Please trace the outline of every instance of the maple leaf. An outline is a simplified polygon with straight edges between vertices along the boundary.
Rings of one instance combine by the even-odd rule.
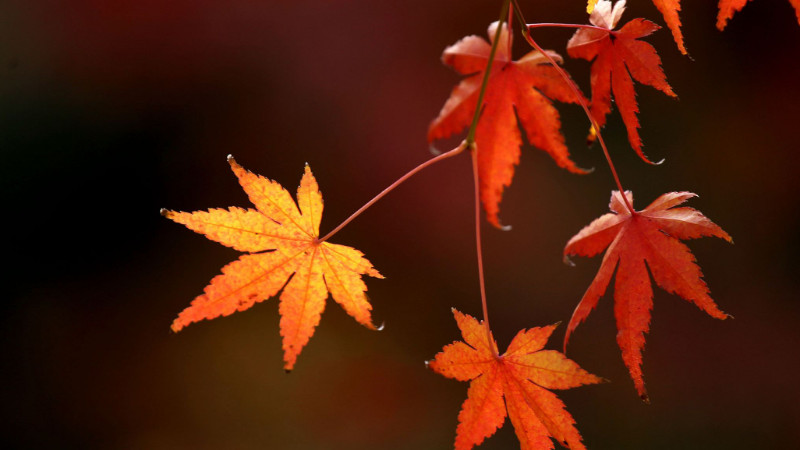
[[[516,61],[511,60],[511,42],[507,27],[503,24],[482,107],[481,117],[476,129],[475,138],[477,144],[480,196],[490,223],[500,228],[499,206],[504,188],[511,184],[515,167],[519,162],[522,139],[517,120],[526,133],[531,144],[547,152],[559,166],[575,173],[587,173],[571,160],[561,132],[559,114],[548,98],[571,103],[577,103],[577,97],[542,53],[534,50]],[[480,88],[489,59],[492,45],[479,36],[467,36],[446,49],[442,56],[443,62],[467,77],[456,86],[437,117],[429,127],[428,142],[448,137],[470,125],[477,106]],[[488,34],[493,42],[498,26],[497,21],[489,26]],[[558,54],[547,51],[555,60],[562,61]]]
[[[469,382],[468,396],[459,413],[455,449],[469,449],[479,444],[503,425],[506,415],[510,417],[522,449],[553,449],[551,437],[570,449],[585,449],[573,418],[566,410],[562,401],[547,389],[568,389],[582,385],[599,383],[606,380],[589,373],[559,352],[542,349],[557,325],[522,330],[516,335],[503,355],[497,355],[497,343],[486,332],[483,322],[452,309],[464,341],[446,345],[427,366],[443,376]]]
[[[716,26],[721,31],[726,27],[728,20],[732,18],[735,12],[737,12],[741,10],[749,0],[720,0],[718,5],[719,9]],[[800,23],[800,0],[789,0],[789,3],[794,7],[799,25]]]
[[[229,208],[187,213],[162,210],[164,216],[224,245],[249,253],[222,268],[222,274],[213,278],[203,294],[194,299],[189,307],[182,311],[172,324],[172,330],[176,332],[193,322],[224,316],[250,308],[253,304],[274,296],[283,288],[280,298],[280,329],[286,371],[292,369],[301,350],[308,342],[320,320],[329,292],[345,311],[367,328],[376,329],[371,320],[371,306],[365,294],[366,287],[360,275],[383,278],[361,252],[350,247],[319,241],[319,226],[323,209],[322,196],[308,164],[297,191],[297,204],[279,183],[245,170],[229,155],[228,160],[241,185],[256,209]]]
[[[697,195],[689,192],[673,192],[662,195],[642,211],[631,214],[618,191],[613,191],[610,203],[611,212],[599,217],[569,240],[564,250],[565,260],[570,255],[593,256],[608,247],[597,274],[572,315],[564,338],[564,351],[571,334],[579,324],[585,320],[605,292],[618,265],[614,291],[616,320],[618,329],[617,341],[638,393],[647,402],[647,398],[641,367],[644,336],[649,330],[653,294],[648,270],[657,284],[665,290],[692,302],[714,318],[723,319],[730,317],[719,309],[710,296],[708,287],[702,279],[702,274],[691,251],[680,240],[698,238],[704,236],[715,236],[733,242],[728,234],[697,210],[687,207],[674,208]],[[629,204],[634,204],[631,191],[625,191]]]
[[[632,78],[660,90],[669,96],[676,97],[668,83],[661,67],[661,61],[653,46],[637,39],[647,36],[661,27],[644,19],[633,19],[617,31],[613,31],[625,8],[625,0],[620,0],[612,8],[610,0],[599,0],[590,17],[590,21],[594,26],[607,29],[608,31],[582,28],[577,31],[568,42],[567,49],[570,56],[594,61],[591,67],[591,88],[592,92],[591,113],[599,127],[603,126],[611,109],[611,93],[613,89],[614,98],[627,129],[629,141],[636,152],[644,161],[653,164],[642,151],[642,143],[638,133],[639,123],[637,116],[638,110]]]

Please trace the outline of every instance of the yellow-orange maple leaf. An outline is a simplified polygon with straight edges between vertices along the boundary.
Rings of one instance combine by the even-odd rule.
[[[367,289],[360,275],[383,278],[361,252],[350,247],[324,242],[319,239],[319,226],[323,209],[322,195],[308,165],[297,191],[297,204],[279,183],[245,170],[230,156],[228,160],[241,185],[256,209],[243,209],[235,207],[188,213],[162,210],[164,216],[224,245],[249,253],[222,268],[222,274],[213,278],[203,294],[197,297],[173,322],[172,329],[177,332],[193,322],[224,316],[250,308],[253,304],[274,296],[283,288],[280,298],[280,330],[283,341],[285,369],[291,371],[299,354],[310,338],[319,322],[329,293],[358,322],[371,329],[375,329],[371,319],[371,306],[365,294]]]
[[[483,323],[454,309],[453,313],[464,340],[447,345],[428,366],[441,375],[461,381],[470,381],[468,396],[459,413],[455,449],[469,449],[479,444],[503,425],[506,415],[510,417],[522,449],[553,449],[551,437],[570,449],[584,449],[579,432],[575,427],[575,422],[560,399],[547,389],[568,389],[582,385],[600,383],[603,379],[589,373],[558,351],[542,349],[557,325],[519,331],[504,354],[498,356],[496,341],[486,333]]]

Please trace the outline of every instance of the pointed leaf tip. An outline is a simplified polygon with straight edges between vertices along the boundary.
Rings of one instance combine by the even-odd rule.
[[[165,208],[161,208],[160,211],[160,215],[162,215],[164,217],[169,218],[171,215],[172,211],[169,210]]]
[[[374,329],[377,331],[382,331],[385,327],[385,321],[379,325],[379,326]]]

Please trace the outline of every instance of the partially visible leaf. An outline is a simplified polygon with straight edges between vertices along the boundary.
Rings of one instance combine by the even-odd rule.
[[[176,332],[193,322],[224,316],[250,308],[253,304],[274,296],[283,289],[280,299],[280,324],[286,370],[292,370],[298,356],[318,325],[329,293],[358,322],[371,329],[375,329],[371,319],[371,307],[365,294],[367,288],[360,276],[365,275],[382,278],[361,252],[350,247],[319,241],[319,226],[323,209],[322,195],[308,165],[297,192],[297,205],[281,184],[245,170],[229,157],[230,165],[256,209],[228,208],[188,213],[162,210],[164,216],[224,245],[249,253],[222,268],[222,274],[213,278],[203,294],[194,299],[189,307],[182,311],[171,327]]]
[[[728,20],[730,20],[736,12],[741,11],[742,9],[749,0],[719,0],[719,12],[717,18],[717,27],[721,32],[726,27]],[[800,0],[789,0],[789,3],[794,7],[798,22],[800,25]]]
[[[568,43],[567,49],[570,56],[594,61],[591,68],[591,87],[592,91],[591,110],[592,115],[599,126],[604,126],[607,114],[611,111],[611,94],[613,90],[614,98],[627,129],[629,141],[636,152],[645,162],[652,163],[642,151],[642,143],[638,131],[640,126],[637,116],[638,110],[632,78],[660,90],[669,96],[676,97],[668,83],[661,67],[661,60],[653,46],[638,39],[648,35],[659,29],[658,25],[643,19],[634,19],[625,25],[618,31],[613,31],[625,8],[625,0],[620,0],[612,8],[610,0],[599,0],[590,18],[590,23],[609,31],[581,28],[574,34]]]
[[[606,290],[616,269],[616,280],[614,292],[617,327],[617,341],[638,393],[644,400],[648,399],[641,370],[644,336],[649,330],[653,296],[650,275],[660,287],[693,303],[714,318],[725,319],[730,317],[720,310],[709,295],[709,290],[690,250],[680,240],[698,238],[704,236],[715,236],[733,242],[728,234],[697,210],[687,207],[674,208],[696,195],[689,192],[673,192],[662,195],[642,211],[631,214],[618,191],[613,191],[610,204],[611,211],[595,220],[570,239],[564,250],[564,255],[593,256],[607,248],[598,272],[571,317],[564,340],[565,351],[570,336],[577,326],[586,319]],[[634,198],[629,191],[625,193],[632,206]]]
[[[688,54],[684,44],[683,36],[681,30],[681,24],[679,16],[679,12],[681,11],[680,0],[653,0],[654,4],[661,13],[668,27],[671,31],[674,39],[678,48],[682,54],[686,55]]]
[[[483,324],[472,317],[453,310],[464,340],[447,345],[428,366],[439,374],[462,381],[470,381],[468,396],[459,414],[455,446],[457,450],[471,449],[493,434],[503,425],[506,415],[510,417],[522,449],[553,449],[551,438],[556,439],[560,444],[573,450],[585,448],[572,416],[567,412],[562,401],[547,389],[569,389],[582,385],[600,383],[603,379],[589,373],[557,351],[542,349],[557,325],[519,331],[504,354],[498,356],[496,342],[487,333]]]

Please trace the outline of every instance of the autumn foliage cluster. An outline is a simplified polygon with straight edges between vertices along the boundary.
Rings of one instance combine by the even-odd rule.
[[[674,96],[655,48],[644,39],[661,27],[642,17],[624,21],[625,1],[589,0],[587,24],[528,24],[517,0],[502,0],[499,20],[488,25],[488,38],[467,36],[445,49],[441,60],[462,76],[427,132],[430,144],[466,132],[464,143],[410,171],[327,235],[320,235],[319,226],[323,211],[323,198],[310,167],[306,166],[295,196],[276,182],[243,169],[231,156],[228,162],[254,208],[211,209],[192,213],[161,210],[164,216],[244,254],[226,266],[172,323],[173,332],[195,322],[230,315],[278,295],[285,370],[292,370],[319,323],[329,295],[352,317],[367,328],[380,329],[373,323],[363,275],[384,278],[360,251],[328,240],[351,220],[413,174],[434,163],[465,153],[471,155],[475,176],[476,228],[483,320],[452,310],[463,340],[446,345],[428,364],[430,369],[449,378],[471,382],[459,415],[454,447],[465,450],[480,444],[509,418],[523,449],[553,448],[553,440],[570,449],[585,448],[574,420],[561,400],[551,391],[606,381],[580,368],[562,352],[544,348],[556,324],[520,330],[503,354],[498,349],[489,324],[481,257],[481,205],[490,224],[501,230],[500,207],[504,189],[511,184],[524,140],[548,154],[558,166],[576,174],[588,173],[573,162],[566,146],[555,101],[583,107],[589,122],[588,142],[601,148],[614,177],[608,213],[598,217],[572,237],[563,249],[566,263],[570,256],[592,257],[604,252],[598,271],[579,301],[567,326],[563,347],[605,294],[613,278],[614,313],[617,325],[616,339],[638,395],[649,402],[642,369],[642,354],[651,319],[653,284],[681,297],[716,319],[729,318],[712,299],[693,254],[682,241],[711,235],[732,242],[730,235],[700,212],[683,204],[696,195],[689,192],[666,192],[640,211],[633,208],[633,194],[622,187],[601,131],[614,108],[624,121],[630,146],[645,163],[654,164],[643,152],[635,82]],[[585,96],[561,66],[562,55],[540,48],[531,32],[546,27],[568,27],[576,30],[565,46],[567,56],[590,61],[590,94]],[[670,30],[679,51],[687,55],[679,17],[680,0],[653,0]],[[717,26],[720,30],[748,0],[720,0]],[[531,51],[514,61],[512,47],[522,41]],[[800,0],[790,1],[800,22]]]

